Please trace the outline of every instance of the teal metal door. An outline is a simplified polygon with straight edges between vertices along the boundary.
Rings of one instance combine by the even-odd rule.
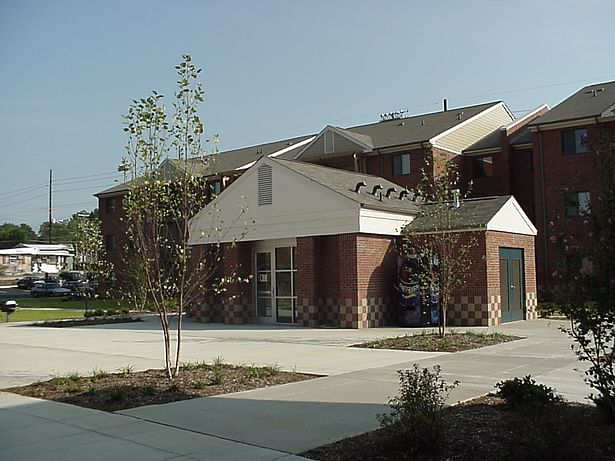
[[[507,322],[524,319],[524,303],[525,293],[523,275],[523,250],[511,248],[500,248],[499,253],[500,283],[502,314],[502,322]]]

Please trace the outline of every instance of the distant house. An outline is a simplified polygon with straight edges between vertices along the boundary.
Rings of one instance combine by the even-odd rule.
[[[20,244],[10,249],[0,250],[0,266],[6,275],[19,275],[29,273],[57,273],[63,270],[68,270],[72,269],[74,254],[73,248],[69,245],[57,244]]]

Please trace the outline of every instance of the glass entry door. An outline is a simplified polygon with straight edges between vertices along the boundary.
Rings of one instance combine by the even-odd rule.
[[[296,278],[295,247],[276,247],[269,250],[257,251],[255,256],[256,268],[256,303],[257,317],[260,321],[278,323],[294,323],[296,306]]]

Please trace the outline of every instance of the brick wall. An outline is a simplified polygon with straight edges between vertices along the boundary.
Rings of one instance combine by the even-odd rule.
[[[254,304],[251,284],[244,281],[249,279],[252,271],[251,264],[252,246],[250,242],[240,242],[234,245],[230,244],[222,244],[220,248],[219,263],[214,250],[213,256],[208,256],[211,260],[210,264],[217,265],[217,269],[214,272],[214,277],[219,279],[235,272],[240,279],[224,285],[226,291],[217,295],[204,288],[201,296],[191,306],[189,313],[194,320],[205,323],[212,322],[218,322],[230,324],[240,324],[249,323],[254,320]],[[211,254],[207,245],[198,245],[193,247],[193,253],[204,258],[207,253]]]
[[[523,249],[524,257],[525,296],[526,319],[536,318],[537,299],[534,242],[533,236],[491,231],[477,231],[463,233],[458,245],[467,245],[471,238],[474,242],[468,256],[470,262],[468,275],[463,286],[452,293],[447,312],[447,323],[451,326],[488,326],[500,324],[502,320],[499,269],[499,248],[518,248]]]
[[[533,163],[534,169],[536,226],[538,230],[536,250],[538,284],[541,289],[547,290],[553,283],[551,275],[561,262],[562,257],[556,247],[549,242],[549,223],[553,222],[559,231],[576,231],[574,222],[570,227],[557,218],[564,213],[564,196],[566,192],[588,191],[593,199],[598,194],[593,156],[591,152],[579,154],[563,155],[562,136],[563,129],[553,129],[533,133],[534,156]],[[615,123],[582,126],[588,129],[589,147],[594,147],[598,140],[600,130],[615,130]],[[583,243],[589,243],[589,237],[580,233]]]
[[[305,326],[315,326],[325,324],[339,326],[345,328],[360,328],[382,326],[390,322],[392,314],[392,288],[396,269],[395,250],[395,239],[390,237],[362,234],[344,234],[335,236],[307,237],[297,239],[298,283],[297,288],[298,302],[297,322]]]
[[[523,235],[492,231],[488,231],[486,237],[486,250],[488,293],[490,297],[497,298],[498,309],[500,309],[497,323],[501,323],[501,307],[499,267],[499,248],[518,248],[523,250],[524,266],[525,310],[525,317],[527,320],[537,318],[537,281],[536,277],[535,240],[533,236]]]
[[[122,275],[126,269],[130,261],[130,252],[127,253],[126,249],[128,243],[125,220],[125,212],[123,206],[123,194],[110,197],[99,197],[99,210],[101,221],[101,232],[104,242],[107,235],[115,235],[115,244],[114,249],[105,249],[105,259],[112,264],[116,276],[119,283],[123,281]],[[113,208],[109,210],[108,205],[113,200]]]

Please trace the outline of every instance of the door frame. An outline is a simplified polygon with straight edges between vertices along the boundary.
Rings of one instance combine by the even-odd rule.
[[[504,323],[520,320],[525,320],[527,317],[526,296],[524,248],[499,247],[498,257],[498,267],[500,287],[501,309],[501,322]],[[519,299],[520,309],[510,310],[511,300],[514,296],[515,287],[513,284],[513,261],[519,261],[519,284],[520,282]],[[507,261],[507,284],[508,294],[507,292],[508,305],[505,312],[502,294],[502,283],[501,264],[502,260]]]
[[[290,325],[295,324],[296,318],[296,298],[297,300],[296,286],[291,285],[294,289],[294,293],[291,293],[291,298],[294,297],[295,301],[292,305],[291,322],[279,322],[277,308],[276,277],[275,252],[276,248],[295,248],[295,254],[297,245],[296,238],[288,238],[284,239],[277,239],[257,242],[253,245],[252,252],[252,269],[254,309],[255,319],[257,323],[264,323]],[[257,287],[258,283],[258,274],[256,257],[257,253],[263,253],[267,252],[271,254],[271,264],[270,268],[271,278],[271,317],[258,316],[258,291]],[[296,271],[296,260],[293,265]]]

